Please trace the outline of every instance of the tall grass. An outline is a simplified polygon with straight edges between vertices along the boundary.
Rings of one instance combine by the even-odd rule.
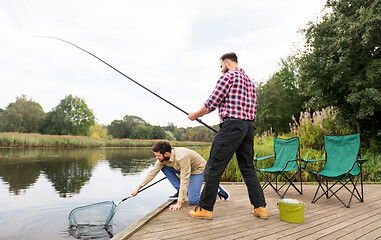
[[[336,114],[333,108],[328,108],[312,113],[308,110],[300,114],[299,122],[295,121],[291,126],[290,133],[279,136],[281,138],[289,138],[298,136],[300,140],[300,158],[305,159],[308,153],[308,159],[325,159],[324,142],[324,135],[344,135],[352,133],[350,129],[346,126],[336,124],[335,119]],[[361,158],[368,158],[367,162],[363,164],[363,180],[369,182],[381,182],[381,163],[380,146],[376,144],[372,144],[369,149],[362,149],[363,154]],[[274,155],[273,144],[274,138],[271,129],[260,136],[258,135],[254,138],[255,148],[255,153],[260,157]],[[235,155],[224,172],[221,180],[226,181],[244,181],[239,170],[237,161]],[[267,168],[273,165],[275,158],[270,158],[266,160],[256,162],[256,168]],[[309,167],[318,172],[324,167],[325,161],[319,161],[308,164]],[[301,176],[303,182],[308,182],[315,181],[314,176],[304,169]],[[283,182],[282,176],[278,180]],[[291,171],[288,175],[294,174]],[[299,181],[299,176],[295,179]]]
[[[362,156],[362,158],[367,158],[368,160],[363,166],[363,178],[365,182],[381,182],[381,155],[370,151],[363,151],[365,152]],[[273,140],[274,138],[270,136],[264,137],[257,136],[255,139],[255,153],[259,157],[268,156],[274,154],[273,145]],[[235,155],[234,155],[224,172],[221,178],[221,181],[232,182],[244,182],[243,178],[238,166],[237,160]],[[310,148],[304,148],[300,147],[300,158],[305,159],[308,153],[308,159],[325,159],[325,150],[318,150]],[[266,168],[272,166],[275,159],[273,157],[268,159],[259,161],[255,164],[257,168]],[[308,172],[302,164],[303,169],[301,177],[303,182],[315,182],[313,175]],[[325,161],[319,161],[317,162],[309,163],[308,166],[312,169],[318,172],[324,167]],[[260,181],[265,181],[260,175],[261,174],[257,174]],[[277,181],[284,181],[283,177],[279,177]],[[291,176],[294,172],[293,170],[286,175]],[[296,181],[299,181],[299,174],[296,179]],[[283,138],[288,138],[290,137],[280,136]]]
[[[114,139],[110,140],[108,139],[96,138],[81,136],[57,135],[49,135],[21,133],[0,133],[0,147],[53,147],[76,148],[110,147],[151,147],[158,140],[146,140],[124,139]],[[171,146],[209,146],[211,143],[203,142],[187,142],[171,141]]]

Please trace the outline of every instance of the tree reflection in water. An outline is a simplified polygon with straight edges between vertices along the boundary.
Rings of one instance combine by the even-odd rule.
[[[0,149],[0,178],[9,185],[9,192],[15,195],[19,195],[21,191],[28,189],[35,183],[41,174],[45,174],[59,195],[63,198],[69,197],[80,192],[81,188],[89,181],[92,175],[93,168],[101,161],[107,161],[110,167],[116,169],[120,169],[123,175],[130,174],[136,174],[153,164],[155,160],[152,153],[149,148],[108,148],[86,149],[66,149],[44,148],[21,149],[13,148],[11,149]]]

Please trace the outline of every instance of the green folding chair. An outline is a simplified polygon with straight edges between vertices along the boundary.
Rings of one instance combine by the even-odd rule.
[[[334,195],[345,207],[349,208],[353,196],[361,202],[364,202],[363,192],[362,164],[367,161],[367,159],[358,159],[358,155],[361,158],[360,153],[360,134],[353,134],[355,135],[337,136],[324,136],[325,159],[306,160],[306,165],[309,172],[313,174],[319,185],[315,193],[312,203],[314,203],[323,196],[330,198]],[[307,164],[315,161],[326,161],[323,169],[319,172],[313,171]],[[341,200],[337,194],[342,189],[347,189],[350,194],[348,205]],[[357,187],[357,185],[360,178],[361,190],[361,195]],[[336,185],[341,186],[335,190],[333,189]],[[320,189],[322,191],[321,195],[317,196]],[[331,185],[329,187],[329,181],[331,181]],[[352,189],[348,188],[352,185]]]
[[[303,193],[302,189],[301,170],[301,163],[298,161],[304,161],[299,158],[299,137],[289,139],[274,138],[274,151],[275,155],[260,157],[255,156],[254,161],[256,166],[259,161],[275,157],[275,161],[271,167],[262,169],[257,168],[257,170],[262,176],[266,180],[262,186],[262,190],[269,186],[271,186],[282,199],[292,185],[301,195]],[[300,191],[293,182],[298,174],[299,172],[300,186]],[[278,176],[283,176],[286,181],[278,188]],[[288,177],[286,173],[294,170],[298,170],[290,176],[292,177]],[[280,190],[287,185],[288,185],[285,191],[281,195]],[[275,186],[272,184],[275,179]]]

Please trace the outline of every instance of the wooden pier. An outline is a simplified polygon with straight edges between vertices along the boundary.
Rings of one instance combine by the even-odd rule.
[[[350,208],[346,208],[334,197],[330,199],[322,198],[312,205],[311,201],[318,185],[303,185],[303,195],[298,194],[294,189],[290,189],[285,198],[293,198],[303,201],[305,205],[304,223],[299,224],[285,222],[280,219],[277,203],[280,197],[270,188],[265,189],[265,194],[270,216],[268,220],[262,220],[252,215],[253,208],[249,201],[246,186],[240,183],[227,184],[223,185],[231,195],[229,202],[217,199],[214,209],[214,220],[203,220],[190,218],[187,213],[195,207],[185,202],[179,211],[168,211],[171,200],[165,203],[149,214],[115,236],[112,240],[133,239],[258,239],[362,239],[370,240],[375,239],[381,239],[381,184],[364,184],[364,202],[360,203],[357,199],[353,198]],[[349,200],[349,195],[342,190],[340,195]]]

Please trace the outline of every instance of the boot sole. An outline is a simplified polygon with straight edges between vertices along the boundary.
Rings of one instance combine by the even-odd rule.
[[[213,218],[212,216],[211,218],[205,217],[198,217],[189,215],[191,218],[200,219],[208,220],[212,220]]]
[[[252,214],[255,216],[261,219],[266,220],[270,217],[261,217],[263,216]]]

